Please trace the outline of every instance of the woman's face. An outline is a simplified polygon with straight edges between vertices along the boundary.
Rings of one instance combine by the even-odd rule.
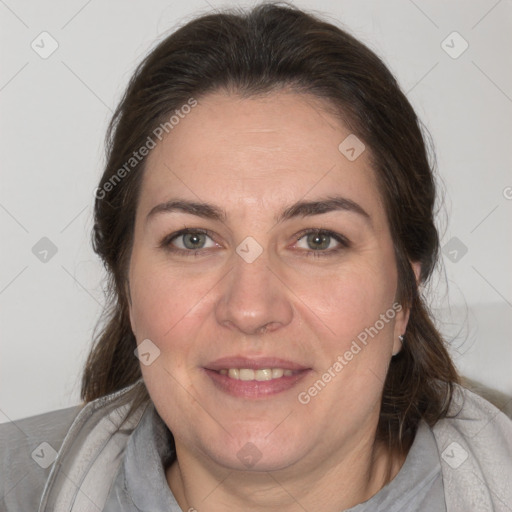
[[[140,347],[143,377],[154,405],[175,436],[178,452],[231,469],[277,470],[326,464],[373,442],[385,377],[392,354],[400,349],[399,335],[406,330],[407,312],[396,302],[397,276],[392,240],[374,171],[370,168],[368,150],[313,97],[285,91],[248,100],[218,92],[204,97],[149,154],[137,209],[133,248],[129,271],[131,325]]]

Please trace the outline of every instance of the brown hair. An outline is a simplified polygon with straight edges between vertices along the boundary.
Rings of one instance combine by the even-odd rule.
[[[104,323],[87,360],[82,381],[82,399],[87,402],[121,389],[141,379],[140,362],[134,355],[136,341],[129,322],[126,281],[132,243],[135,215],[145,158],[128,170],[126,165],[135,150],[143,146],[159,124],[191,99],[222,89],[234,92],[244,97],[267,93],[286,87],[321,98],[336,111],[347,127],[361,139],[370,150],[373,166],[381,188],[395,249],[398,274],[398,300],[411,311],[403,348],[391,361],[384,387],[378,435],[394,447],[406,447],[422,417],[431,425],[446,415],[458,376],[440,335],[436,329],[417,285],[410,261],[421,262],[421,283],[428,281],[438,257],[439,239],[434,222],[435,182],[420,124],[412,107],[388,69],[372,51],[340,28],[291,6],[270,3],[260,5],[248,12],[230,11],[202,16],[193,20],[162,41],[139,65],[112,119],[107,135],[107,164],[96,193],[93,241],[94,249],[103,261],[109,276],[109,302]],[[150,399],[143,382],[126,398],[132,401],[131,412]]]

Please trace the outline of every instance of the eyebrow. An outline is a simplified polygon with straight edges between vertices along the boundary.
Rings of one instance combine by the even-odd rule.
[[[317,215],[327,213],[334,211],[346,211],[358,214],[366,220],[371,226],[371,217],[359,204],[347,198],[340,196],[329,196],[328,198],[311,201],[299,201],[284,209],[275,219],[276,223],[280,223],[293,218]],[[226,212],[220,207],[204,202],[197,202],[185,200],[171,200],[157,205],[151,209],[146,218],[146,222],[159,213],[170,213],[178,211],[208,219],[225,222],[227,218]]]

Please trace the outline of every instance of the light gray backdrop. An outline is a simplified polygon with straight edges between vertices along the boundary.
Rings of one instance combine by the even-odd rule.
[[[102,170],[104,133],[109,119],[135,66],[157,41],[195,15],[228,5],[252,5],[248,2],[222,2],[214,0],[48,1],[0,0],[1,54],[0,101],[2,187],[0,192],[1,258],[0,291],[1,337],[0,358],[0,423],[79,403],[80,373],[91,342],[92,330],[103,307],[102,269],[90,246],[93,192]],[[459,368],[467,375],[512,395],[512,271],[512,227],[512,68],[509,55],[512,47],[512,3],[508,0],[444,1],[380,0],[303,0],[294,2],[297,6],[318,11],[346,28],[376,51],[392,69],[416,110],[432,134],[436,146],[439,171],[444,181],[445,209],[439,219],[444,249],[443,264],[432,288],[433,307]]]

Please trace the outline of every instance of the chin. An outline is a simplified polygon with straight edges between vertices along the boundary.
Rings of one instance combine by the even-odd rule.
[[[249,435],[235,435],[209,445],[207,449],[208,456],[218,464],[230,470],[260,472],[283,470],[292,465],[305,455],[304,450],[305,444],[296,433],[283,432],[279,435],[272,433],[272,429],[267,429],[260,435],[255,435],[254,431]]]

